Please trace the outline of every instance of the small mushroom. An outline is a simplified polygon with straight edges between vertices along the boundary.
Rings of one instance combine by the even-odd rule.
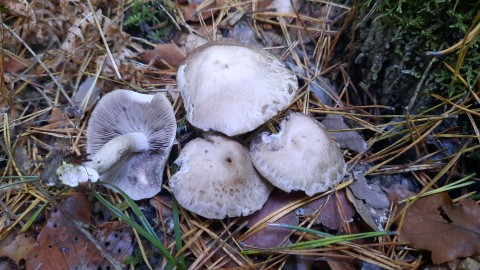
[[[183,98],[187,114],[187,119],[192,125],[205,131],[214,130],[229,136],[241,134],[252,130],[263,124],[289,105],[295,96],[298,88],[298,82],[294,73],[285,67],[284,63],[271,54],[264,50],[231,43],[219,42],[213,42],[202,46],[193,51],[179,68],[177,75],[178,86]]]
[[[170,178],[169,184],[179,204],[185,208],[206,218],[219,219],[226,217],[246,216],[261,208],[266,201],[272,188],[270,184],[263,180],[253,167],[248,150],[237,142],[223,136],[211,135],[207,139],[197,138],[186,144],[175,163],[179,166],[179,170]]]
[[[99,102],[92,113],[87,127],[87,152],[90,153],[89,160],[81,165],[64,164],[56,171],[61,181],[69,185],[75,185],[82,181],[90,180],[95,181],[99,178],[105,182],[109,182],[117,186],[135,200],[152,197],[161,190],[163,170],[174,140],[176,131],[176,122],[172,106],[164,94],[148,95],[126,90],[116,90],[104,96]]]
[[[268,180],[275,186],[284,191],[289,192],[293,190],[303,190],[307,195],[312,196],[317,193],[325,191],[329,188],[334,186],[342,180],[346,172],[346,165],[341,151],[337,143],[329,137],[326,129],[318,122],[314,119],[300,113],[290,112],[284,120],[280,124],[280,132],[276,134],[263,133],[252,141],[250,145],[250,152],[253,163],[256,169]]]

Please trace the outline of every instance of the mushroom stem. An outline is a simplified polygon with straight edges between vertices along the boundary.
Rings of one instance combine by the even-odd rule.
[[[85,182],[89,180],[93,182],[96,182],[101,174],[105,172],[118,162],[124,156],[128,153],[134,152],[142,152],[148,150],[148,139],[143,132],[137,132],[133,133],[130,133],[118,136],[108,142],[94,154],[89,157],[89,161],[85,162],[81,165],[74,165],[65,163],[58,168],[56,172],[59,179],[65,184],[71,186],[77,186],[79,182]]]
[[[99,174],[103,173],[114,165],[124,156],[128,153],[134,152],[142,152],[148,150],[148,139],[143,132],[136,132],[134,133],[130,133],[118,136],[109,141],[94,154],[88,157],[90,161],[84,163],[84,167],[85,166],[96,169]]]

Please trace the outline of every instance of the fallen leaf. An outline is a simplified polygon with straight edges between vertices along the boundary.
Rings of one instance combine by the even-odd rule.
[[[355,171],[354,175],[355,181],[348,187],[358,199],[363,200],[364,202],[372,207],[379,209],[386,209],[390,207],[390,202],[385,194],[378,185],[371,185],[367,183],[365,176],[361,173],[356,173]]]
[[[88,111],[92,108],[96,101],[98,101],[100,97],[99,97],[101,90],[97,85],[93,85],[95,82],[95,78],[89,75],[80,85],[78,89],[74,95],[72,99],[73,103],[79,108],[81,108],[82,113]]]
[[[331,229],[339,229],[344,223],[348,223],[356,212],[354,207],[347,197],[344,190],[340,190],[333,194],[326,197],[322,197],[309,203],[305,205],[301,208],[297,210],[297,213],[304,215],[312,215],[317,212],[319,214],[316,220],[317,224],[321,223]]]
[[[388,195],[387,196],[390,202],[394,204],[396,204],[401,201],[415,195],[415,193],[411,191],[406,187],[404,185],[398,184],[394,184],[394,185],[386,190]]]
[[[171,43],[169,44],[157,44],[153,50],[149,50],[144,52],[140,57],[141,62],[146,64],[153,63],[153,66],[160,68],[165,68],[169,66],[176,68],[178,68],[183,60],[184,60],[186,56],[182,51],[176,44]]]
[[[272,248],[291,244],[290,239],[285,240],[291,232],[290,229],[274,227],[266,227],[242,241],[244,245],[260,248]],[[299,193],[287,193],[277,189],[275,189],[270,195],[267,201],[262,208],[262,209],[247,217],[248,222],[247,226],[251,227],[259,222],[269,215],[288,204],[298,199],[299,199]],[[299,224],[299,219],[295,213],[291,211],[276,221],[277,224],[285,224],[295,226]]]
[[[60,211],[55,211],[51,213],[45,225],[40,232],[37,241],[38,244],[28,253],[26,260],[26,269],[107,269],[112,268],[111,263],[107,262],[95,245],[80,232],[74,224],[72,218],[87,227],[90,222],[90,205],[85,194],[80,193],[76,193],[64,200],[60,207]],[[108,224],[99,226],[96,233],[99,244],[103,246],[105,250],[110,252],[113,257],[120,261],[131,254],[132,247],[131,244],[132,239],[131,232],[126,228],[118,229],[119,224]],[[71,216],[71,219],[64,216],[63,212]]]
[[[340,132],[331,132],[330,135],[339,143],[340,147],[352,150],[356,152],[361,153],[367,149],[367,145],[365,141],[361,135],[354,131],[342,131]],[[328,114],[325,118],[321,123],[329,130],[340,130],[351,129],[344,122],[343,117],[340,115]]]
[[[6,237],[0,241],[0,257],[7,257],[11,259],[18,265],[20,261],[26,257],[28,253],[35,245],[35,239],[27,234],[26,233],[18,234],[12,232]],[[4,269],[1,266],[0,269]]]
[[[113,257],[119,261],[124,261],[127,257],[132,255],[133,249],[133,232],[131,227],[124,223],[119,221],[115,221],[111,222],[107,222],[102,224],[97,227],[95,237],[102,245]],[[96,265],[98,269],[109,269],[111,266],[111,264],[97,252],[96,255],[91,257],[90,264]],[[95,264],[93,260],[96,260]]]
[[[347,196],[354,206],[357,212],[368,226],[374,230],[379,231],[384,231],[384,224],[387,219],[387,214],[388,208],[382,209],[378,209],[373,207],[367,203],[365,201],[354,196],[351,190],[347,188]]]
[[[214,9],[217,7],[216,3],[207,3],[207,6],[203,3],[208,1],[200,0],[195,0],[193,1],[188,1],[189,4],[185,5],[181,5],[180,8],[182,10],[185,20],[185,21],[196,22],[194,21],[199,21],[199,16],[200,14],[203,20],[210,18],[218,11]]]
[[[14,56],[16,57],[12,57],[4,58],[4,62],[3,64],[6,72],[16,73],[25,69],[33,65],[33,62],[30,61],[26,59],[24,59],[18,56]]]
[[[447,193],[441,193],[418,199],[407,209],[399,235],[399,241],[406,242],[414,248],[418,249],[431,251],[432,263],[437,264],[447,262],[462,257],[468,257],[480,254],[480,207],[475,201],[467,199],[461,200],[458,203],[454,204]]]
[[[10,11],[13,15],[25,18],[28,18],[32,24],[32,26],[36,26],[36,18],[34,10],[31,5],[27,0],[12,1],[6,0],[0,0],[0,4]]]

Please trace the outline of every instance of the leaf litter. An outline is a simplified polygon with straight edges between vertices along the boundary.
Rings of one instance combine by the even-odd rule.
[[[85,129],[90,111],[98,97],[116,88],[129,88],[143,92],[169,91],[174,93],[176,67],[188,52],[209,40],[226,39],[266,48],[284,60],[302,81],[302,89],[289,109],[319,116],[325,115],[333,136],[342,146],[349,165],[370,164],[360,172],[364,176],[347,188],[309,200],[287,193],[289,203],[270,210],[268,215],[286,219],[284,223],[299,221],[300,226],[351,233],[365,223],[373,229],[391,230],[392,223],[402,224],[399,237],[387,236],[363,243],[344,243],[303,251],[287,251],[283,254],[272,253],[268,257],[246,256],[241,241],[243,232],[250,230],[236,219],[220,221],[204,220],[180,208],[180,224],[183,246],[181,253],[188,257],[194,269],[211,268],[234,265],[241,267],[266,268],[287,266],[296,255],[322,260],[327,257],[332,268],[344,258],[388,269],[415,268],[430,261],[406,247],[431,250],[433,263],[479,254],[474,246],[459,252],[460,245],[453,241],[442,250],[414,242],[422,238],[415,228],[424,228],[424,236],[437,230],[430,222],[416,225],[414,218],[422,208],[426,216],[457,233],[462,230],[454,226],[469,220],[479,206],[470,201],[454,204],[448,199],[431,196],[420,199],[405,209],[405,216],[397,216],[375,185],[383,187],[378,179],[390,183],[387,188],[400,190],[402,185],[417,193],[424,186],[436,188],[465,175],[465,165],[456,156],[473,154],[478,150],[475,131],[465,135],[458,126],[446,124],[455,116],[466,119],[466,123],[476,127],[471,114],[476,113],[475,96],[439,98],[433,108],[413,115],[392,115],[378,113],[389,108],[376,103],[366,86],[354,83],[346,68],[348,60],[334,53],[359,7],[313,1],[295,1],[293,10],[290,1],[260,1],[257,5],[249,1],[179,1],[178,5],[165,1],[163,6],[175,24],[183,27],[163,44],[152,44],[140,38],[133,38],[122,30],[122,18],[129,4],[117,1],[99,1],[83,2],[46,0],[42,1],[0,1],[7,13],[2,13],[2,55],[0,69],[7,71],[2,74],[0,162],[2,175],[18,177],[1,179],[2,186],[25,180],[25,175],[39,175],[42,181],[51,185],[43,188],[67,202],[69,193],[61,194],[54,178],[55,168],[68,156],[81,159],[85,152]],[[99,265],[106,263],[97,256],[98,250],[57,211],[52,211],[36,240],[48,251],[48,243],[57,248],[54,255],[61,262]],[[2,199],[0,241],[13,240],[11,248],[17,249],[16,245],[29,246],[31,242],[14,241],[23,234],[15,234],[35,213],[41,203],[50,204],[36,186],[26,182],[0,189]],[[115,221],[99,224],[84,220],[100,243],[114,255],[119,248],[129,254],[134,248],[141,251],[146,241],[136,236],[134,241],[129,228]],[[185,113],[177,94],[173,100],[178,119],[182,119]],[[429,199],[444,211],[441,216],[436,209],[423,205],[422,200]],[[309,240],[307,236],[296,234],[287,238],[292,242]],[[75,258],[64,247],[86,251]],[[77,247],[67,232],[81,240],[83,247]],[[274,129],[280,117],[272,120],[264,129]],[[39,216],[28,232],[44,224]],[[461,147],[449,147],[447,143],[454,138]],[[121,204],[121,199],[110,193],[109,200]],[[37,246],[31,249],[39,256],[46,256]],[[374,211],[383,211],[382,220],[375,218]],[[403,236],[415,235],[408,246]],[[281,2],[288,10],[271,8]],[[59,242],[50,242],[46,236],[58,238]],[[173,254],[176,250],[171,243],[168,247]],[[163,210],[157,210],[157,216],[164,215]],[[169,226],[163,219],[164,231]],[[12,259],[17,263],[22,255]],[[145,265],[150,261],[143,255]],[[166,175],[172,175],[169,166]],[[45,265],[52,263],[45,258]]]
[[[410,244],[413,248],[429,250],[432,254],[432,260],[434,264],[438,264],[454,260],[454,259],[472,256],[480,252],[480,241],[478,241],[480,234],[480,207],[475,201],[468,199],[463,199],[454,203],[446,193],[435,194],[417,200],[406,210],[404,218],[400,228],[399,241],[406,242]]]
[[[78,230],[74,223],[77,222],[84,226],[90,225],[90,204],[85,194],[79,193],[75,193],[67,197],[56,211],[51,212],[43,228],[41,229],[37,239],[37,245],[31,249],[25,259],[27,269],[55,269],[59,268],[68,269],[106,269],[112,266],[90,240],[86,238],[84,234]],[[124,223],[117,221],[98,224],[95,234],[98,243],[104,247],[106,251],[111,253],[114,258],[121,261],[132,254],[132,230]]]

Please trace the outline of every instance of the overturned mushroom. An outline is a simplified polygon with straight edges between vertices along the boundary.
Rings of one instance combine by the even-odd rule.
[[[137,200],[152,197],[161,190],[162,176],[164,167],[174,141],[176,129],[176,122],[172,106],[168,100],[163,94],[151,95],[140,94],[132,91],[124,90],[116,90],[104,96],[97,105],[92,114],[88,124],[87,133],[87,151],[90,155],[88,161],[79,166],[65,164],[58,169],[57,173],[61,181],[69,185],[75,185],[79,182],[89,180],[95,181],[98,177],[105,182],[109,182],[117,186],[125,192],[133,199]]]
[[[248,215],[261,208],[267,199],[272,187],[260,177],[253,166],[247,149],[237,142],[222,136],[212,135],[207,140],[200,138],[195,139],[186,144],[175,163],[181,168],[169,179],[169,184],[180,205],[191,211],[207,218],[221,219],[227,216],[231,217]]]
[[[319,123],[314,119],[302,114],[290,112],[280,125],[281,129],[279,133],[270,135],[267,132],[262,134],[251,142],[250,148],[250,152],[254,165],[261,174],[275,186],[284,191],[289,192],[293,190],[303,190],[307,195],[311,196],[317,193],[325,191],[329,188],[334,186],[342,180],[346,172],[346,165],[340,149],[337,143],[333,140],[329,138],[327,130]]]
[[[181,92],[187,112],[187,120],[194,126],[203,130],[215,130],[230,136],[241,134],[257,128],[289,105],[295,96],[298,86],[297,78],[292,71],[286,68],[284,63],[265,50],[248,47],[231,43],[213,42],[205,45],[193,51],[179,68],[177,76],[178,87]]]

